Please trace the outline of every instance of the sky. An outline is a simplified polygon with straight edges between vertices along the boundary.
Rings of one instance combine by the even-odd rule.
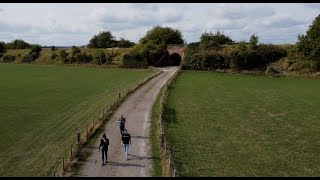
[[[199,41],[202,33],[207,32],[211,32],[215,33],[219,30],[232,39],[236,41],[248,41],[252,34],[258,35],[260,43],[272,43],[276,44],[295,43],[299,34],[305,34],[307,30],[314,20],[320,13],[320,3],[210,3],[208,4],[202,3],[108,3],[104,4],[100,3],[29,3],[0,3],[0,41],[9,42],[15,39],[22,39],[30,43],[51,46],[70,46],[74,45],[79,46],[88,44],[89,40],[95,35],[102,31],[110,31],[116,39],[124,38],[137,43],[146,33],[148,30],[157,25],[164,26],[168,26],[174,29],[179,29],[187,43],[195,42]]]

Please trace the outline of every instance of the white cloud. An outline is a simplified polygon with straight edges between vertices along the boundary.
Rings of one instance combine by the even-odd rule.
[[[319,10],[320,8],[320,3],[308,3],[303,5],[306,6],[306,7],[315,9]]]
[[[114,36],[118,39],[123,37],[132,41],[136,42],[151,28],[156,25],[169,26],[181,30],[184,37],[187,42],[193,42],[198,41],[202,33],[206,31],[215,31],[219,30],[230,36],[233,40],[248,40],[251,35],[255,33],[260,37],[260,41],[279,43],[294,43],[299,33],[304,34],[308,27],[319,13],[320,3],[302,4],[270,4],[255,3],[248,4],[242,3],[238,4],[230,3],[190,4],[179,3],[175,4],[155,3],[138,3],[130,4],[122,3],[118,4],[114,3],[100,4],[80,4],[1,4],[0,13],[0,41],[10,41],[17,37],[24,39],[29,42],[47,45],[80,45],[87,44],[93,35],[106,30],[111,31]]]

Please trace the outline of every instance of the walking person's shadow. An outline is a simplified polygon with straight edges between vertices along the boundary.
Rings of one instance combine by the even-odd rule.
[[[145,166],[138,164],[130,163],[126,163],[112,162],[108,162],[107,165],[114,166],[128,167],[132,166],[130,167],[142,167],[140,168],[144,167],[145,167]]]
[[[155,157],[141,156],[136,156],[132,154],[129,154],[128,152],[128,156],[130,156],[135,157],[131,159],[135,159],[142,160],[147,159],[161,159],[159,157]]]

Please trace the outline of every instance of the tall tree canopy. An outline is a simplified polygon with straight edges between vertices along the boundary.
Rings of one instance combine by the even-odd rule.
[[[149,42],[157,44],[184,44],[185,42],[182,36],[182,34],[180,30],[169,28],[171,27],[163,27],[158,25],[158,26],[153,27],[152,29],[148,31],[144,37],[140,39],[140,43],[145,44]]]
[[[315,60],[320,61],[320,15],[318,15],[310,26],[306,33],[306,35],[299,35],[298,37],[298,41],[297,43],[299,51],[303,53],[306,57],[312,60]]]
[[[97,35],[93,35],[95,36],[91,38],[88,45],[89,48],[108,48],[113,47],[114,42],[115,44],[115,39],[112,35],[110,31],[104,31],[102,32],[101,32]]]

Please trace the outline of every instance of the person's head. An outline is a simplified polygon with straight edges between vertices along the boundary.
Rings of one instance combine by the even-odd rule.
[[[103,138],[106,138],[105,132],[103,135]]]
[[[122,113],[121,116],[122,119],[124,117]]]
[[[124,129],[124,133],[127,134],[127,129]]]

